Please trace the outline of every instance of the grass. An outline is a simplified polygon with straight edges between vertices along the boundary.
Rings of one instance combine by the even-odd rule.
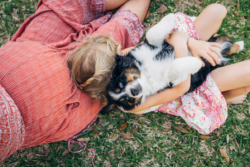
[[[91,138],[87,143],[89,148],[95,149],[96,155],[94,162],[97,166],[202,166],[250,166],[250,97],[248,97],[242,105],[229,105],[229,117],[224,124],[218,129],[211,133],[209,139],[202,139],[197,131],[189,128],[181,118],[161,113],[151,113],[140,116],[124,113],[118,110],[107,116],[99,116],[99,120],[86,133],[79,136],[79,138]],[[250,4],[248,0],[221,0],[217,1],[213,0],[152,0],[150,7],[150,17],[143,23],[147,30],[153,23],[157,23],[162,16],[156,12],[162,3],[169,9],[164,14],[180,11],[190,15],[197,15],[208,5],[212,3],[221,3],[227,7],[228,11],[227,17],[224,20],[217,34],[228,34],[236,41],[245,40],[245,48],[242,52],[231,57],[230,63],[234,63],[248,59],[250,54],[250,43],[248,39],[250,32]],[[0,167],[7,166],[91,166],[91,162],[92,154],[85,150],[81,153],[76,154],[64,152],[67,148],[67,142],[62,141],[56,143],[46,144],[18,151],[2,163]],[[22,22],[35,11],[37,0],[0,0],[0,45],[6,43],[16,31]],[[226,150],[230,158],[229,164],[220,153],[220,149]],[[174,127],[181,126],[190,133],[183,133]],[[119,129],[123,122],[127,122],[126,128],[122,130]],[[76,145],[73,149],[77,149]]]

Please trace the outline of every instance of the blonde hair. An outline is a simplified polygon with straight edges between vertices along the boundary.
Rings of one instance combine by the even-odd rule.
[[[115,63],[115,56],[119,51],[120,45],[116,44],[113,39],[107,36],[100,35],[92,37],[87,37],[84,41],[70,56],[67,62],[68,68],[70,69],[70,73],[74,83],[78,86],[77,87],[83,90],[93,98],[100,101],[102,105],[107,105],[106,93],[106,89],[110,79]]]

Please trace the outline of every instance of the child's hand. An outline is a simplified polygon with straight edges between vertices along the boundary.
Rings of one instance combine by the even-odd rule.
[[[189,33],[179,32],[180,31],[175,31],[170,34],[166,35],[165,41],[170,44],[174,47],[176,47],[178,45],[188,44],[187,43],[189,37]]]
[[[217,43],[210,42],[200,41],[190,38],[188,41],[188,47],[191,52],[193,56],[199,58],[202,62],[204,67],[205,64],[200,57],[202,57],[208,61],[212,66],[214,66],[219,63],[218,57],[221,58],[222,58],[221,54],[219,50],[213,47],[217,47],[221,49],[222,49],[221,45]]]
[[[122,50],[119,54],[121,56],[126,56],[130,51],[136,47],[137,46],[132,46],[134,47],[130,47]]]
[[[134,46],[121,50],[118,54],[118,55],[123,56],[125,56],[133,49],[138,45],[144,43],[142,42]]]

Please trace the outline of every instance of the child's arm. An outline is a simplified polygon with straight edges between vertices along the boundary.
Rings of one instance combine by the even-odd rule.
[[[176,86],[172,88],[165,89],[165,90],[151,96],[147,98],[146,99],[144,103],[138,106],[137,106],[133,109],[127,112],[138,114],[143,114],[145,110],[151,107],[166,103],[167,102],[171,101],[177,98],[185,93],[189,90],[190,86],[190,77],[191,79],[190,75],[187,80]]]
[[[172,45],[174,47],[176,58],[179,58],[188,56],[188,49],[187,45],[188,39],[189,34],[188,33],[178,32],[180,31],[176,31],[172,33],[167,35],[165,39],[165,41]]]
[[[185,93],[189,90],[190,86],[191,77],[189,76],[187,80],[172,88],[165,89],[165,90],[151,96],[146,99],[144,103],[136,107],[135,108],[135,109],[129,111],[130,113],[141,114],[142,114],[146,111],[143,111],[147,109],[154,106],[160,105],[173,100],[177,98]],[[175,50],[175,54],[177,58],[188,56],[188,49],[187,45],[188,35],[187,33],[177,32],[175,32],[171,34],[171,36],[166,37],[166,41],[173,46]]]

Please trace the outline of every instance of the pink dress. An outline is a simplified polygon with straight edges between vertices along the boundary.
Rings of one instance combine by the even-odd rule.
[[[151,112],[151,111],[167,113],[173,115],[182,117],[189,126],[195,129],[202,134],[208,134],[217,128],[218,128],[224,123],[226,119],[228,114],[226,101],[213,80],[210,74],[209,74],[206,79],[204,83],[194,91],[191,93],[185,94],[174,100],[160,105],[149,108],[143,113]],[[200,39],[198,34],[193,23],[194,17],[192,18],[182,13],[175,13],[177,25],[174,30],[182,31],[184,32],[188,32],[191,37],[198,40]]]
[[[11,41],[1,46],[0,51],[0,163],[17,150],[38,145],[44,143],[49,143],[69,139],[87,126],[96,116],[103,106],[97,101],[91,98],[84,92],[77,88],[71,79],[69,70],[67,66],[67,59],[73,49],[77,47],[86,36],[94,34],[107,34],[113,37],[124,48],[130,47],[138,43],[143,35],[144,29],[137,15],[128,10],[118,10],[114,15],[110,12],[105,14],[106,0],[40,0],[38,4],[36,12],[24,22],[15,34]]]

